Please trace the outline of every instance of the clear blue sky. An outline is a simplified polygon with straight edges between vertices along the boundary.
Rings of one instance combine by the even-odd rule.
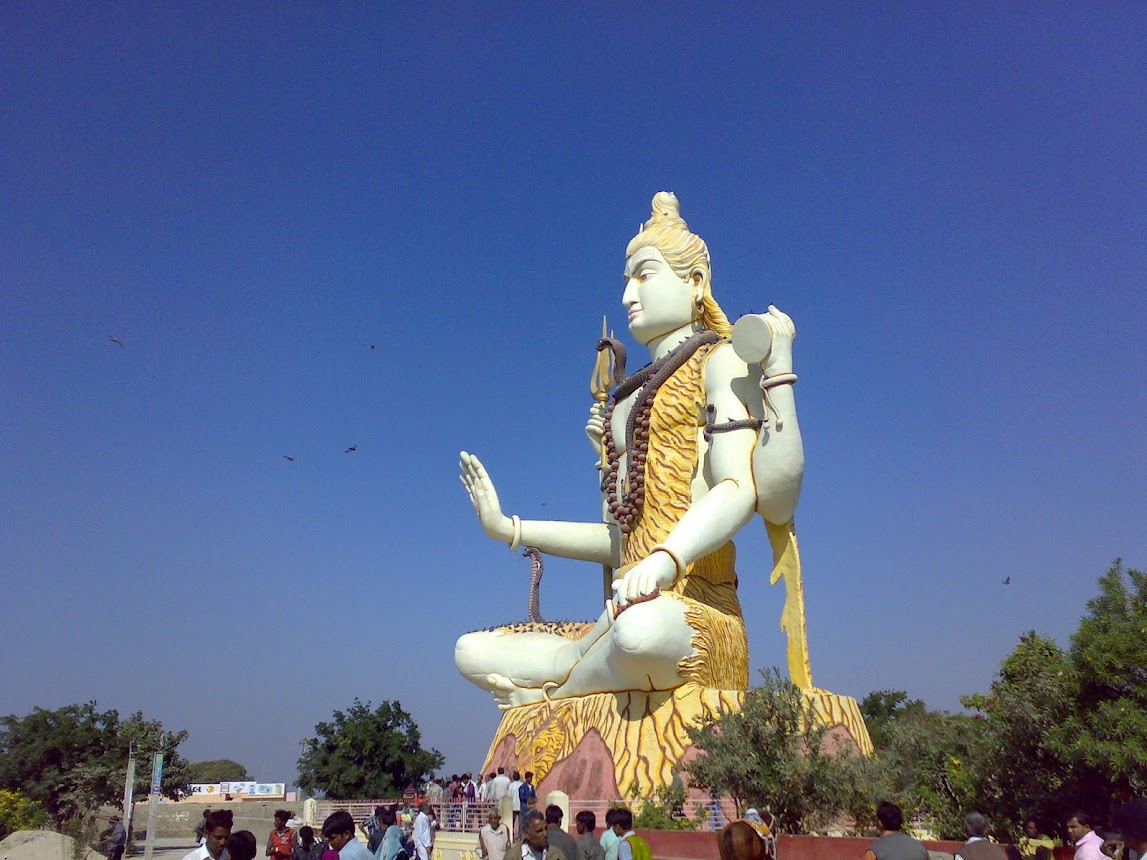
[[[797,397],[809,465],[797,519],[804,559],[814,681],[842,694],[897,687],[944,709],[985,686],[1019,634],[1032,627],[1065,641],[1113,557],[1147,568],[1145,324],[1147,320],[1147,8],[1140,4],[893,4],[899,11],[858,11],[855,4],[283,4],[4,4],[0,33],[0,714],[90,700],[190,730],[189,758],[236,757],[263,780],[293,780],[299,739],[352,700],[400,699],[454,771],[479,767],[500,713],[453,669],[452,644],[463,631],[525,617],[529,563],[483,537],[455,473],[461,447],[484,457],[509,513],[586,520],[599,515],[592,454],[582,435],[594,346],[603,312],[619,331],[622,254],[657,190],[672,190],[714,254],[714,292],[731,318],[774,302],[796,320]],[[755,667],[784,663],[780,590],[768,588],[763,529],[755,522],[742,539],[739,569]],[[588,619],[600,612],[599,568],[552,562],[542,587],[545,616]]]

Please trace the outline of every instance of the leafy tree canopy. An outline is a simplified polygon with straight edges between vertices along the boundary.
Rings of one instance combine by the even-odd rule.
[[[988,728],[988,749],[980,768],[979,780],[986,810],[990,810],[1006,833],[1017,835],[1026,815],[1033,815],[1051,832],[1076,808],[1105,819],[1115,798],[1142,793],[1147,786],[1147,573],[1125,568],[1118,558],[1099,580],[1099,594],[1090,601],[1066,652],[1050,639],[1029,631],[1002,663],[989,693],[964,697],[964,704],[981,712]]]
[[[846,811],[853,812],[870,804],[861,756],[836,747],[813,710],[811,701],[775,668],[762,672],[762,685],[747,692],[742,710],[722,715],[714,721],[688,729],[689,737],[701,754],[684,768],[693,785],[719,794],[730,793],[740,810],[749,805],[770,809],[781,832],[798,833],[822,827]]]
[[[236,781],[244,781],[252,779],[247,770],[241,763],[228,759],[212,760],[188,763],[189,782],[194,783],[212,783]]]
[[[147,721],[139,711],[122,720],[116,710],[99,711],[95,701],[80,705],[68,705],[55,710],[36,708],[23,718],[13,715],[0,718],[0,787],[15,790],[42,806],[58,825],[85,817],[101,805],[117,803],[122,797],[129,751],[133,746],[138,757],[135,791],[140,794],[148,792],[151,754],[161,750],[165,753],[162,793],[174,799],[187,790],[187,762],[178,755],[177,748],[187,737],[187,731],[168,732],[159,721]]]
[[[1002,663],[989,693],[963,697],[962,702],[985,716],[985,736],[981,759],[977,764],[980,795],[998,833],[1015,839],[1020,837],[1025,817],[1033,816],[1052,832],[1070,810],[1080,804],[1077,785],[1082,773],[1070,763],[1054,740],[1059,728],[1076,704],[1077,676],[1067,656],[1054,641],[1030,631],[1020,637],[1019,644]]]
[[[957,715],[927,709],[917,700],[912,706],[895,709],[879,730],[884,742],[871,763],[870,786],[881,798],[894,800],[908,813],[921,813],[928,819],[930,827],[943,838],[963,839],[963,814],[979,807],[976,763],[981,760],[985,734],[984,721],[967,715]]]
[[[1147,785],[1147,573],[1125,568],[1118,558],[1099,580],[1100,595],[1087,602],[1088,612],[1071,638],[1070,660],[1075,672],[1076,700],[1055,738],[1055,744],[1071,761],[1096,770],[1111,784],[1141,788]]]
[[[410,784],[422,781],[444,764],[444,756],[436,749],[422,750],[420,732],[411,715],[404,710],[398,701],[385,701],[373,710],[356,698],[352,706],[345,711],[335,710],[332,721],[317,723],[314,737],[305,740],[303,753],[298,761],[298,786],[306,791],[324,793],[330,799],[372,799],[392,796]]]
[[[874,746],[878,749],[886,748],[890,741],[889,728],[893,722],[904,719],[921,718],[927,711],[925,704],[921,699],[909,700],[907,692],[896,690],[871,691],[861,702],[859,706]]]

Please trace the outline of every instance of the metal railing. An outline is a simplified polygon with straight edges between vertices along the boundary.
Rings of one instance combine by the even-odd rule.
[[[489,812],[497,806],[494,802],[437,802],[429,801],[438,821],[440,829],[459,832],[477,832],[487,821]],[[315,823],[307,822],[313,827],[320,827],[328,815],[339,810],[347,810],[358,824],[362,824],[373,815],[377,806],[386,806],[402,811],[404,800],[400,797],[370,800],[317,800],[315,806]],[[417,814],[417,809],[411,806],[410,810],[412,816]],[[409,829],[408,825],[404,825],[404,829]]]
[[[487,821],[489,813],[498,805],[493,801],[457,802],[430,802],[442,831],[477,832]],[[723,798],[719,801],[687,801],[673,818],[687,818],[700,830],[717,831],[736,818],[735,806],[730,798]],[[371,800],[318,800],[315,804],[315,821],[307,823],[318,830],[328,815],[338,810],[347,810],[360,825],[373,816],[376,806],[389,806],[401,812],[404,800],[400,797]],[[595,813],[599,829],[604,827],[605,817],[610,808],[621,806],[639,810],[641,801],[616,800],[571,800],[570,821],[565,822],[571,830],[576,813],[586,810]],[[412,817],[417,814],[417,809],[411,805],[410,812]],[[408,823],[403,829],[409,830]]]

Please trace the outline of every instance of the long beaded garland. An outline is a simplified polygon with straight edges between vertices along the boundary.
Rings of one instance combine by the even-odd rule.
[[[612,397],[606,413],[604,438],[607,456],[607,468],[603,480],[609,514],[618,522],[622,534],[628,537],[645,501],[645,465],[649,448],[649,436],[651,413],[657,390],[702,346],[720,341],[720,335],[710,330],[705,330],[689,338],[669,353],[619,383]],[[625,450],[628,455],[627,470],[623,486],[619,481],[621,453],[616,446],[612,430],[612,417],[617,403],[639,388],[626,423]]]

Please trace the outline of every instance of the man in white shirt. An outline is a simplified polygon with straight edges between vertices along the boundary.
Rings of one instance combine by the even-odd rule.
[[[511,783],[509,778],[505,773],[505,767],[498,767],[497,774],[489,784],[487,795],[487,799],[499,804],[502,797],[509,793]]]
[[[520,807],[519,796],[519,791],[522,784],[520,772],[516,769],[512,771],[512,780],[508,786],[508,792],[512,800],[513,818],[512,825],[512,829],[515,834],[519,833],[520,824],[519,819],[519,811]]]
[[[479,835],[477,856],[482,860],[504,860],[506,852],[511,842],[511,835],[508,827],[501,823],[501,813],[495,808],[489,812],[488,823],[481,828]]]
[[[1066,828],[1069,836],[1075,844],[1074,860],[1105,860],[1102,850],[1103,841],[1092,829],[1090,816],[1081,811],[1073,814],[1067,821]]]
[[[233,827],[233,812],[229,810],[212,810],[206,817],[204,824],[204,843],[186,855],[182,860],[227,860],[226,845]]]
[[[418,860],[429,860],[433,839],[433,833],[429,811],[429,804],[424,801],[420,806],[418,815],[415,820],[413,831],[413,841]]]

